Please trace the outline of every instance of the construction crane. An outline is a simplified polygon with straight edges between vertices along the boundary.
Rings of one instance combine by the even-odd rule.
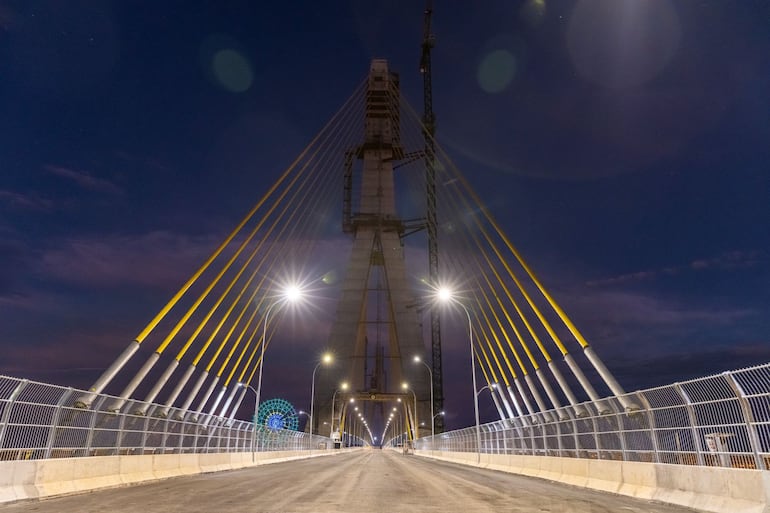
[[[436,183],[435,174],[435,147],[434,143],[435,127],[435,116],[433,112],[431,62],[431,51],[435,43],[435,38],[431,31],[431,19],[433,11],[433,0],[426,0],[426,7],[424,13],[422,52],[420,63],[420,71],[423,77],[423,93],[424,109],[422,121],[424,127],[423,131],[425,148],[424,153],[426,173],[426,221],[428,240],[429,272],[430,284],[437,285],[439,278],[437,229]],[[443,385],[440,317],[437,309],[431,307],[430,312],[432,360],[433,411],[443,411]],[[443,416],[437,416],[435,426],[437,432],[444,432],[444,421]]]

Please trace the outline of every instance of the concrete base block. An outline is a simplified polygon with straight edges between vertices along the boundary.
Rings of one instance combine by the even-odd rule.
[[[587,487],[594,489],[613,493],[617,493],[620,488],[622,476],[622,462],[609,460],[588,460],[588,470],[587,474],[588,478]]]
[[[69,494],[78,491],[74,483],[75,467],[75,459],[71,458],[41,460],[37,461],[38,466],[35,481],[39,497],[46,497],[56,495]]]
[[[656,491],[656,468],[655,464],[635,462],[622,462],[622,482],[618,493],[624,495],[636,497],[641,499],[652,500]]]
[[[180,454],[156,454],[152,456],[152,470],[153,474],[156,479],[162,479],[180,475]]]
[[[120,462],[118,458],[110,456],[97,456],[88,458],[87,464],[83,464],[83,458],[73,458],[73,474],[72,483],[76,492],[80,492],[103,488],[114,487],[121,484],[120,473]]]
[[[198,461],[198,455],[185,453],[185,454],[178,454],[179,462],[179,475],[189,475],[196,474],[201,472],[200,467]]]
[[[153,462],[153,455],[130,455],[128,456],[118,456],[120,477],[122,484],[131,484],[155,479],[152,466]]]
[[[588,487],[589,460],[573,458],[562,458],[562,475],[559,481],[572,485],[582,487]]]
[[[500,454],[494,455],[489,455],[489,462],[487,468],[494,470],[506,471],[506,469],[510,467],[510,455]]]
[[[37,465],[35,461],[0,461],[0,503],[36,498],[39,496],[38,491],[34,484],[37,470]]]

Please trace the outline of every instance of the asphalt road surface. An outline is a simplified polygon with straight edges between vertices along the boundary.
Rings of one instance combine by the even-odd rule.
[[[537,513],[692,513],[693,510],[581,489],[543,480],[398,454],[390,451],[374,449],[292,462],[273,464],[253,468],[168,479],[147,484],[96,491],[89,493],[0,506],[0,513],[89,513],[94,512],[151,513],[199,512],[300,513],[352,512],[359,513],[417,513],[430,512],[451,513],[518,512]]]

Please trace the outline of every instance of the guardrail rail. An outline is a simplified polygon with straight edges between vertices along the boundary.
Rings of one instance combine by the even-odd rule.
[[[615,396],[596,402],[581,403],[584,408],[570,406],[530,415],[488,423],[481,426],[481,447],[477,447],[475,426],[418,439],[415,447],[422,450],[535,455],[756,469],[767,470],[770,466],[770,363],[762,365],[627,394],[623,403]],[[623,404],[635,403],[639,407],[625,411]],[[589,412],[579,417],[575,412]]]
[[[107,455],[269,451],[288,450],[310,450],[332,444],[329,438],[286,429],[274,430],[248,422],[198,412],[170,409],[165,417],[153,416],[153,411],[162,411],[164,406],[152,404],[146,409],[147,415],[107,411],[106,406],[115,402],[116,397],[100,394],[96,395],[89,409],[75,407],[76,399],[90,392],[0,375],[0,460],[14,460]],[[123,409],[127,412],[136,411],[129,401]]]

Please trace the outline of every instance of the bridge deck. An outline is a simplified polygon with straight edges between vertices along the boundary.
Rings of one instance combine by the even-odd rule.
[[[182,512],[313,512],[366,512],[370,513],[391,512],[405,513],[414,512],[468,513],[493,512],[538,512],[608,513],[625,512],[680,513],[692,510],[575,488],[537,479],[472,468],[379,450],[363,450],[342,455],[268,465],[254,468],[177,478],[147,484],[32,502],[0,505],[1,513],[80,513],[118,511],[123,513]]]

